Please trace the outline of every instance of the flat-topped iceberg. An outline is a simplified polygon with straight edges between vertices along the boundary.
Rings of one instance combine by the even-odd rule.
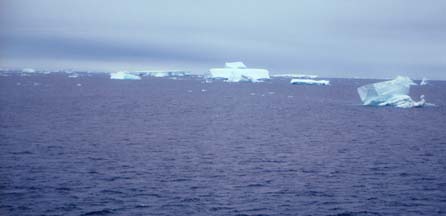
[[[68,75],[68,78],[79,78],[80,75],[76,73],[72,73]]]
[[[271,77],[286,78],[293,78],[310,79],[314,79],[318,77],[317,75],[298,74],[274,74],[276,75],[271,75]]]
[[[126,72],[114,72],[116,73],[111,73],[110,75],[110,79],[125,80],[141,80],[141,77],[137,75]]]
[[[36,73],[37,71],[35,69],[31,68],[23,68],[22,71],[24,73]]]
[[[242,68],[244,69],[248,67],[242,62],[226,62],[225,65],[226,68]]]
[[[133,72],[130,72],[134,74],[139,74],[142,76],[160,77],[179,77],[190,76],[191,74],[190,72],[184,71],[137,71]]]
[[[364,105],[371,106],[392,106],[402,108],[421,107],[426,105],[423,94],[420,101],[415,101],[409,96],[410,86],[417,85],[409,77],[399,76],[394,79],[387,81],[369,84],[362,86],[357,89],[359,95]]]
[[[214,79],[222,79],[228,82],[260,82],[269,78],[270,80],[269,71],[265,69],[261,69],[247,68],[243,62],[229,62],[225,64],[225,68],[211,68],[209,71],[209,78]]]
[[[320,80],[304,79],[292,79],[290,82],[290,84],[299,85],[330,85],[330,81],[328,80]]]

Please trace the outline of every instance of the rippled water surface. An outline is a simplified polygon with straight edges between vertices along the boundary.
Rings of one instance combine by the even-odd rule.
[[[204,83],[197,79],[174,80],[154,78],[137,81],[109,80],[106,76],[98,75],[71,79],[63,75],[48,75],[0,77],[0,215],[446,215],[446,82],[431,81],[431,85],[412,88],[412,96],[426,95],[426,100],[438,106],[412,109],[361,107],[356,87],[374,80],[356,80],[334,79],[331,86],[293,86],[279,79],[264,83]]]

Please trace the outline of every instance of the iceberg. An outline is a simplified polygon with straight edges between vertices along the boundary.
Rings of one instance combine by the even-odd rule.
[[[378,104],[377,106],[391,106],[400,108],[404,108],[421,107],[427,104],[426,103],[426,102],[423,95],[420,96],[420,101],[414,101],[410,96],[406,95],[395,95]]]
[[[226,68],[240,68],[245,69],[248,67],[242,62],[226,62],[225,65]]]
[[[399,76],[394,79],[387,81],[370,84],[365,85],[358,88],[357,90],[363,105],[372,106],[392,106],[400,108],[422,107],[426,104],[424,99],[424,95],[420,96],[421,100],[417,102],[412,99],[409,95],[410,86],[416,85],[409,77]]]
[[[260,82],[269,78],[270,80],[269,71],[265,69],[261,69],[247,68],[243,62],[229,62],[225,64],[225,68],[211,68],[209,71],[209,78],[214,79],[222,79],[228,82]]]
[[[31,68],[26,68],[22,69],[22,72],[25,73],[34,73],[37,71],[35,69]]]
[[[190,72],[184,71],[135,71],[130,73],[134,74],[138,74],[142,76],[159,77],[179,77],[190,76],[191,74]]]
[[[69,74],[68,77],[69,78],[78,78],[79,76],[79,74],[75,73],[71,73],[73,74]]]
[[[271,75],[272,77],[285,78],[293,78],[310,79],[314,79],[318,77],[317,75],[313,75],[299,74],[274,74],[276,75]]]
[[[320,80],[304,79],[292,79],[290,82],[290,84],[299,85],[330,85],[330,81],[328,80]]]
[[[111,73],[110,75],[110,79],[125,80],[141,80],[141,77],[137,75],[131,74],[127,72],[114,72],[116,73]]]

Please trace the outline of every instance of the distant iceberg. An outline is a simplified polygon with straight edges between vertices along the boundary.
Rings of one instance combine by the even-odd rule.
[[[245,69],[248,67],[242,62],[226,62],[225,65],[226,68],[234,68]]]
[[[290,84],[299,85],[330,85],[330,81],[328,80],[320,80],[304,79],[292,79],[290,82]]]
[[[127,72],[114,72],[116,73],[111,73],[110,75],[110,79],[125,80],[141,80],[141,77],[137,75],[132,74]]]
[[[289,78],[293,78],[310,79],[314,79],[318,77],[317,75],[313,75],[299,74],[274,74],[276,75],[271,75],[271,77]]]
[[[22,72],[25,73],[34,73],[37,71],[35,69],[31,68],[26,68],[22,69]]]
[[[243,62],[229,62],[225,64],[225,68],[211,68],[209,71],[209,78],[214,79],[222,79],[228,82],[260,82],[269,78],[270,80],[269,71],[265,69],[259,69],[247,68]]]
[[[79,76],[80,75],[76,73],[72,73],[68,75],[68,78],[78,78]]]
[[[190,72],[184,71],[135,71],[130,73],[134,74],[138,74],[142,76],[161,77],[179,77],[190,76],[191,74]]]
[[[400,108],[422,107],[426,104],[424,99],[424,95],[420,96],[421,100],[417,102],[412,99],[409,95],[410,86],[416,85],[409,77],[399,76],[394,79],[387,81],[370,84],[362,86],[357,89],[359,95],[364,105],[373,106],[392,106]]]

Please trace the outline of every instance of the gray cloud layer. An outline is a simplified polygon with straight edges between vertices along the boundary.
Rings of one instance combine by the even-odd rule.
[[[209,67],[222,65],[226,61],[243,60],[248,66],[269,68],[272,73],[310,72],[330,76],[382,77],[403,74],[417,78],[423,76],[446,80],[446,15],[446,1],[391,0],[387,1],[373,0],[356,1],[350,0],[325,1],[319,0],[291,1],[263,1],[209,0],[183,1],[179,0],[163,1],[120,1],[93,0],[87,1],[53,0],[2,0],[0,4],[0,66],[13,66],[94,68],[110,70],[136,67],[157,68],[182,68],[205,72]]]

